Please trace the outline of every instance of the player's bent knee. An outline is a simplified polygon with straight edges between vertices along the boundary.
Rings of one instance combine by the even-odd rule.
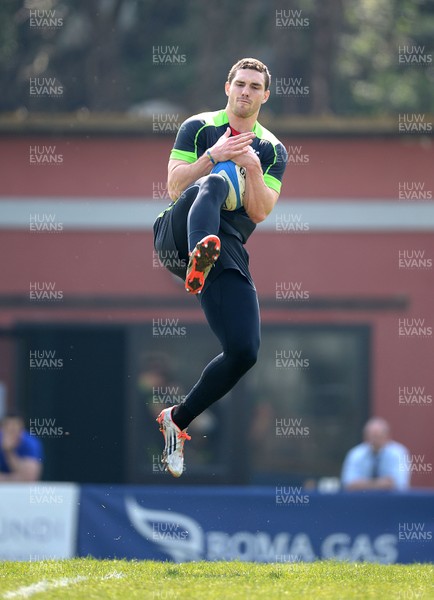
[[[227,181],[220,175],[216,174],[209,174],[205,179],[202,185],[206,186],[207,190],[211,197],[219,202],[223,203],[226,199],[229,192],[229,185]]]

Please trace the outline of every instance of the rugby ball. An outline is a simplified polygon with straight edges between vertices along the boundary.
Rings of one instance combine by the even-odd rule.
[[[226,179],[229,185],[229,192],[225,202],[222,207],[222,209],[232,211],[236,210],[242,207],[244,198],[245,191],[246,169],[237,165],[233,161],[229,160],[227,161],[220,162],[212,169],[211,173],[219,174]]]

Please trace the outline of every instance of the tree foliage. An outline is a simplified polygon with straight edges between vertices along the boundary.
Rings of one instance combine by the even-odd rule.
[[[151,100],[167,100],[189,112],[220,107],[224,102],[223,84],[230,66],[241,56],[255,56],[268,64],[273,76],[272,92],[277,92],[276,81],[297,80],[307,93],[273,94],[266,109],[277,115],[294,114],[379,115],[408,111],[434,111],[434,0],[250,0],[206,2],[200,0],[75,0],[1,0],[0,9],[0,110],[57,111],[122,111]],[[28,93],[31,79],[58,81],[64,91],[60,98],[44,94],[33,96]],[[426,59],[413,62],[414,47]],[[404,53],[412,59],[405,63],[399,56]],[[168,54],[172,56],[172,62],[163,62]],[[51,27],[44,17],[55,22]]]

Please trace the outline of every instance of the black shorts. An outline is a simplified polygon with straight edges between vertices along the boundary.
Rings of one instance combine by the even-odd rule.
[[[154,236],[154,246],[160,261],[171,273],[185,280],[188,261],[188,253],[187,230],[185,232],[185,241],[179,249],[175,243],[173,220],[177,214],[173,209],[176,203],[172,202],[166,210],[158,216],[153,226]],[[253,281],[249,269],[249,256],[241,240],[235,235],[224,231],[225,224],[223,220],[218,234],[221,241],[221,251],[220,256],[206,279],[204,290],[225,269],[234,269],[239,271],[250,283],[254,287]]]

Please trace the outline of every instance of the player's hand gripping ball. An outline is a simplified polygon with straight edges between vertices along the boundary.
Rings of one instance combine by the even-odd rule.
[[[245,193],[246,169],[237,165],[233,161],[230,160],[221,162],[214,166],[211,172],[221,175],[229,183],[229,192],[225,202],[222,207],[222,209],[232,211],[236,210],[242,207]]]

